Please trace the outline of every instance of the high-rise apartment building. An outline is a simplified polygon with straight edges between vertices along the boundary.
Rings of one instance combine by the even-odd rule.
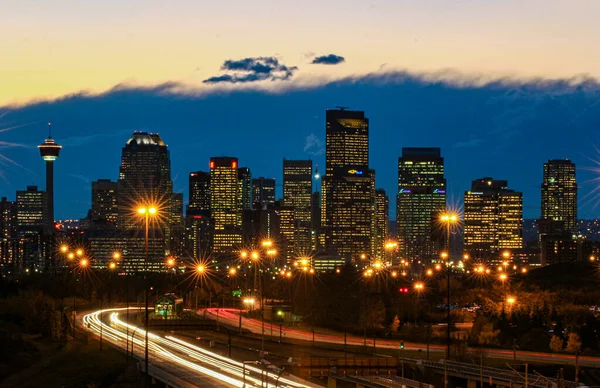
[[[241,203],[239,199],[238,166],[238,159],[234,157],[214,157],[210,159],[210,184],[211,198],[210,202],[211,210],[211,214],[214,224],[213,245],[212,249],[214,253],[231,253],[237,249],[242,242],[242,236],[241,232],[242,222],[242,214]]]
[[[322,182],[322,209],[321,226],[325,236],[325,249],[328,253],[340,256],[347,260],[366,258],[371,256],[371,245],[373,202],[373,194],[369,164],[369,121],[362,111],[350,111],[343,108],[326,111],[326,172]]]
[[[293,209],[294,219],[294,224],[293,251],[298,255],[308,255],[312,249],[312,176],[312,160],[283,160],[283,203],[285,207],[289,207]]]
[[[431,224],[431,217],[435,213],[445,210],[446,206],[446,180],[444,174],[444,161],[439,148],[402,148],[402,155],[398,160],[398,188],[396,214],[397,237],[399,242],[401,256],[408,259],[427,260],[437,257],[437,252],[431,238],[432,233]]]
[[[577,233],[577,197],[576,166],[571,160],[550,160],[544,164],[544,170],[542,187],[541,192],[541,219],[563,222],[565,230],[573,233]]]
[[[276,183],[274,178],[269,178],[259,177],[261,178],[252,179],[252,200],[254,209],[267,209],[272,208],[275,204],[275,187]]]
[[[252,187],[251,172],[248,167],[242,167],[238,169],[238,178],[239,196],[242,210],[248,210],[252,208]]]
[[[105,225],[109,224],[113,226],[116,225],[118,214],[118,183],[110,180],[111,179],[99,179],[99,180],[92,182],[92,196],[91,201],[92,205],[91,212],[91,218],[92,224],[99,225]]]
[[[522,231],[522,193],[509,189],[506,180],[496,180],[486,177],[472,181],[471,190],[465,192],[464,199],[464,251],[474,258],[479,259],[488,259],[493,262],[497,260],[502,260],[501,251],[522,248],[523,244]]]
[[[211,196],[210,187],[210,172],[198,171],[190,173],[189,178],[189,190],[188,203],[186,211],[186,214],[203,214],[208,215],[210,212],[210,200]]]

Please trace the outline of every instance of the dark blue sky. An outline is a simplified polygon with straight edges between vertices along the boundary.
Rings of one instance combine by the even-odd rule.
[[[100,178],[118,179],[121,149],[133,130],[159,132],[171,150],[172,170],[175,189],[187,193],[187,176],[190,171],[207,169],[210,156],[239,156],[241,166],[250,166],[253,176],[275,177],[281,182],[283,158],[311,158],[324,170],[325,109],[341,105],[364,111],[370,120],[370,165],[377,170],[377,185],[387,190],[390,197],[390,210],[394,215],[397,177],[397,160],[402,148],[416,146],[441,147],[445,162],[451,202],[461,201],[463,191],[469,189],[471,180],[485,176],[508,180],[510,188],[523,191],[525,218],[538,218],[543,163],[550,158],[570,158],[576,163],[580,193],[580,218],[598,218],[597,201],[589,195],[597,184],[590,181],[599,175],[591,170],[600,156],[595,147],[600,139],[597,129],[600,118],[600,86],[593,80],[564,81],[494,82],[479,86],[458,86],[454,83],[430,82],[406,73],[390,73],[342,80],[316,87],[297,88],[278,93],[244,90],[197,95],[176,94],[171,84],[150,88],[119,87],[100,96],[74,95],[50,102],[33,103],[19,108],[0,108],[0,113],[7,113],[0,122],[0,128],[21,124],[31,125],[0,133],[0,141],[19,143],[25,147],[1,147],[0,153],[20,164],[22,168],[3,162],[1,170],[6,179],[0,185],[0,194],[14,200],[16,190],[32,183],[44,188],[44,166],[36,147],[46,136],[46,122],[53,122],[53,137],[64,147],[56,166],[56,218],[83,218],[90,205],[91,181]]]

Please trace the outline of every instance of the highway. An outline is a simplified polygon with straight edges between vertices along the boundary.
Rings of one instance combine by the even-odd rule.
[[[263,370],[254,362],[239,362],[194,345],[172,335],[160,335],[149,331],[148,335],[149,361],[151,367],[160,369],[195,386],[228,387],[279,387],[300,388],[319,387],[291,376],[281,376],[271,370]],[[143,360],[145,331],[140,327],[129,324],[118,318],[125,308],[113,308],[100,310],[83,315],[81,319],[85,329],[99,336],[102,330],[102,340],[125,350],[127,341],[134,344],[134,354]],[[139,311],[136,307],[129,309]]]
[[[516,358],[521,361],[575,364],[575,356],[567,354],[539,352],[516,350]],[[242,310],[230,308],[212,308],[201,310],[200,314],[206,313],[206,316],[233,327],[239,327],[239,315]],[[306,330],[282,327],[282,338],[309,341],[313,341],[313,332]],[[490,348],[469,348],[470,351],[484,352],[486,357],[512,360],[514,356],[513,350]],[[344,333],[326,334],[314,332],[314,342],[344,345]],[[261,320],[242,317],[242,328],[256,334],[262,334],[263,324]],[[400,341],[394,340],[377,339],[375,343],[377,348],[400,349]],[[597,367],[600,363],[600,357],[579,356],[579,365]],[[275,323],[271,326],[271,322],[264,322],[264,329],[265,337],[273,333],[273,337],[279,338],[279,324]],[[346,335],[346,344],[350,346],[365,346],[365,338],[356,336]],[[427,344],[405,341],[405,350],[426,351]],[[429,348],[430,352],[442,353],[440,358],[444,358],[443,354],[446,350],[446,345],[430,344]],[[373,339],[366,339],[366,346],[374,347]]]

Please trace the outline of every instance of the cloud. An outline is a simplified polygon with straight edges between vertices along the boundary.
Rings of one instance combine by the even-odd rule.
[[[75,136],[66,138],[60,142],[62,146],[71,147],[78,147],[93,143],[100,144],[104,142],[109,138],[127,135],[127,134],[131,134],[133,130],[128,129],[110,133],[102,133],[94,134],[79,136]]]
[[[462,141],[458,141],[452,146],[455,148],[467,148],[478,147],[482,145],[485,141],[484,139],[478,138],[472,136],[467,140]]]
[[[304,152],[308,152],[310,154],[314,156],[323,155],[325,152],[325,147],[322,141],[313,133],[307,136],[306,141],[304,148]]]
[[[346,61],[344,57],[333,54],[329,54],[327,55],[319,56],[314,58],[311,63],[314,64],[335,65],[336,65]]]
[[[246,83],[266,80],[273,81],[290,79],[298,68],[295,66],[288,66],[281,64],[277,58],[273,57],[249,57],[238,60],[226,60],[221,67],[221,70],[227,72],[233,72],[233,74],[225,74],[218,76],[209,77],[202,82],[206,84],[229,83]]]

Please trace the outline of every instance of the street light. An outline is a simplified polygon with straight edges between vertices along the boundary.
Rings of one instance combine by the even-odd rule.
[[[145,355],[145,371],[146,375],[145,384],[148,385],[149,374],[148,367],[148,320],[149,316],[148,312],[149,302],[149,282],[148,271],[149,251],[148,247],[149,243],[149,217],[157,215],[157,208],[153,206],[144,206],[137,209],[138,214],[144,217],[145,223],[145,260],[144,264],[145,282]]]
[[[446,257],[442,256],[442,258],[447,259],[447,353],[446,358],[448,359],[450,356],[450,333],[451,328],[450,299],[450,279],[451,269],[450,254],[451,250],[450,243],[450,236],[451,226],[457,223],[459,219],[457,213],[443,213],[440,218],[441,222],[446,224]],[[445,386],[447,386],[448,382],[447,376],[445,376]]]
[[[60,247],[60,251],[63,253],[67,253],[68,249],[68,246],[67,245],[63,245]]]

